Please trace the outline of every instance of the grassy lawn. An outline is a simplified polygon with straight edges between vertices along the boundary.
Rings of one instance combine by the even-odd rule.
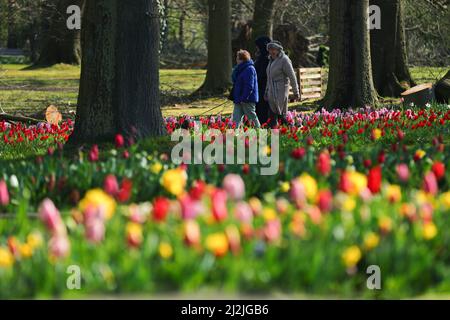
[[[66,114],[75,109],[77,100],[80,71],[79,67],[64,65],[58,65],[48,68],[33,69],[25,65],[15,64],[0,65],[0,112],[15,113],[19,112],[28,115],[42,110],[50,104],[58,106],[61,111]],[[175,116],[183,114],[187,114],[196,116],[206,114],[230,114],[233,106],[223,97],[209,98],[211,97],[192,99],[188,96],[201,85],[205,76],[205,70],[193,69],[191,70],[161,70],[161,86],[163,102],[163,115],[168,116]],[[434,82],[445,74],[448,68],[439,68],[428,67],[424,68],[412,68],[413,77],[419,83]],[[296,104],[295,107],[302,106],[307,108],[308,104]]]

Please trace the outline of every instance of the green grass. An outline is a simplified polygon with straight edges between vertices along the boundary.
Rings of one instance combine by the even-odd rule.
[[[60,110],[66,113],[74,110],[77,102],[80,68],[75,66],[65,65],[57,65],[46,68],[34,68],[21,64],[2,64],[0,68],[0,112],[32,114],[42,110],[51,104],[58,106]],[[202,85],[206,73],[205,70],[195,69],[188,70],[184,69],[177,70],[161,70],[161,86],[163,101],[163,115],[168,116],[174,116],[185,114],[196,116],[204,114],[208,115],[221,113],[226,115],[232,113],[232,104],[227,102],[225,97],[190,99],[189,95]],[[417,83],[434,82],[442,77],[449,68],[422,67],[420,68],[412,68],[412,74]],[[302,103],[294,106],[304,106],[309,104]]]

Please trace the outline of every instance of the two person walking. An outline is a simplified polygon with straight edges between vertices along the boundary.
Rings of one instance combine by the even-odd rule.
[[[233,82],[232,99],[235,105],[233,115],[233,122],[238,126],[240,125],[244,116],[246,116],[249,122],[258,128],[263,124],[267,124],[272,128],[278,127],[279,122],[286,124],[286,116],[288,109],[290,84],[293,88],[294,94],[294,99],[298,100],[300,96],[298,84],[294,69],[291,61],[285,53],[281,43],[277,41],[272,41],[267,37],[261,37],[256,40],[257,52],[257,59],[254,63],[249,52],[244,50],[237,51],[237,64],[233,71]]]

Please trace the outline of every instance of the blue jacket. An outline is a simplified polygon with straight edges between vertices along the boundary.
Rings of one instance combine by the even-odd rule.
[[[254,65],[254,63],[251,59],[250,61],[242,63],[236,66],[233,71],[233,84],[234,82],[233,92],[234,104],[246,103],[259,103],[258,83],[257,74]]]

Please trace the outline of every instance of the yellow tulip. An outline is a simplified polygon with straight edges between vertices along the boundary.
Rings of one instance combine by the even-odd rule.
[[[6,248],[0,247],[0,268],[10,268],[14,263],[14,258],[10,251]]]
[[[366,235],[364,239],[364,248],[369,251],[372,250],[378,246],[380,241],[380,238],[376,233],[372,232]]]
[[[318,186],[316,180],[308,174],[304,172],[298,179],[299,182],[302,183],[305,188],[306,195],[307,197],[310,201],[314,201],[316,198],[318,191]]]
[[[217,233],[209,235],[206,239],[206,248],[214,254],[215,256],[220,257],[224,256],[228,251],[229,247],[229,245],[227,237],[224,233]]]
[[[431,240],[436,237],[436,236],[438,232],[436,225],[432,222],[427,222],[429,223],[425,223],[423,227],[423,238],[426,240]]]
[[[165,171],[162,176],[161,180],[161,184],[167,191],[175,196],[179,196],[184,193],[187,182],[187,175],[185,171],[180,168],[176,168],[178,169],[173,169]]]
[[[351,268],[355,267],[360,260],[362,256],[361,250],[360,250],[358,246],[355,245],[348,248],[344,251],[342,255],[342,259],[344,264],[347,268]]]
[[[162,258],[168,260],[166,259],[170,259],[173,255],[173,250],[172,246],[168,243],[166,242],[162,242],[159,246],[159,253]]]
[[[80,201],[79,205],[79,209],[84,212],[86,210],[90,207],[94,207],[94,208],[103,210],[106,219],[108,220],[112,218],[115,212],[116,208],[116,203],[114,199],[109,195],[100,189],[94,189],[87,192],[84,198]]]

